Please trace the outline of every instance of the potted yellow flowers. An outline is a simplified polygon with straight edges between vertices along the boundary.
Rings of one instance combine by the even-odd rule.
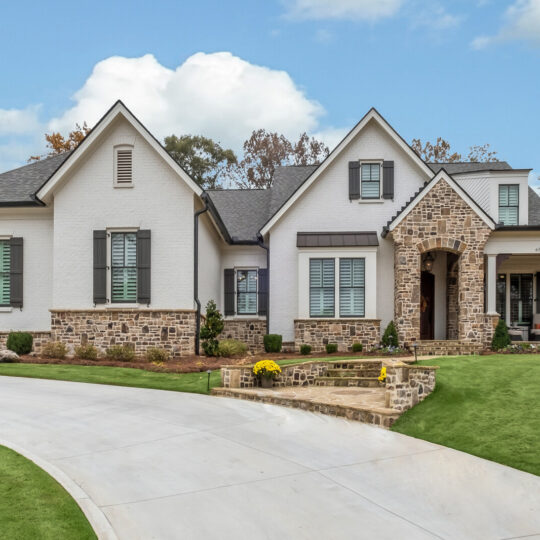
[[[378,375],[378,380],[381,385],[384,385],[387,375],[386,371],[386,367],[382,367],[381,370],[379,377]]]
[[[262,388],[272,388],[274,379],[281,373],[281,369],[277,363],[271,360],[263,360],[256,363],[253,368],[253,373],[260,381]]]

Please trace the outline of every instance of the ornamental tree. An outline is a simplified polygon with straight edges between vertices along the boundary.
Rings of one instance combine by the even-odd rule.
[[[506,323],[503,319],[500,319],[496,327],[492,341],[492,350],[498,350],[503,349],[511,344],[511,340]]]
[[[209,300],[206,306],[206,321],[200,331],[200,337],[203,341],[202,346],[206,356],[217,356],[219,351],[219,342],[217,338],[222,332],[224,328],[224,323],[223,318],[220,312],[217,308],[216,304],[213,300]]]
[[[392,346],[393,347],[399,347],[398,336],[397,331],[393,321],[390,321],[384,333],[382,338],[382,342],[383,346],[388,347]]]

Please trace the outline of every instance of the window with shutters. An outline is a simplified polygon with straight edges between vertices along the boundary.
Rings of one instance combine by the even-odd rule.
[[[309,279],[310,291],[309,303],[310,317],[334,317],[335,309],[335,259],[331,258],[323,259],[310,259],[309,269],[310,273]]]
[[[257,315],[257,269],[237,269],[236,274],[237,314],[242,315]]]
[[[10,281],[11,259],[11,249],[9,240],[5,239],[0,241],[0,306],[5,307],[10,305]]]
[[[133,187],[133,147],[129,146],[119,146],[115,148],[115,187]]]
[[[519,225],[519,185],[499,185],[499,222],[505,225]]]
[[[378,163],[361,163],[361,199],[380,199],[380,187],[381,165]]]
[[[365,258],[341,258],[339,261],[339,276],[340,288],[339,295],[340,317],[364,317],[365,313]]]
[[[112,232],[110,236],[111,256],[110,276],[111,298],[111,303],[133,303],[137,302],[137,237],[136,232]]]

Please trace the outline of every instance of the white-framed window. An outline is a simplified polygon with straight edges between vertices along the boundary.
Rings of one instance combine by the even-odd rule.
[[[115,147],[114,148],[114,183],[115,187],[133,187],[133,146],[129,145],[120,145]]]
[[[357,258],[339,258],[339,272],[340,288],[339,292],[340,304],[340,317],[365,317],[365,258],[355,257]]]
[[[258,269],[254,268],[247,269],[236,269],[236,313],[239,315],[256,315],[258,311]]]
[[[332,258],[311,258],[309,262],[309,286],[310,290],[309,297],[309,309],[310,317],[334,317],[335,313],[335,260]]]
[[[137,231],[132,229],[130,230],[112,230],[108,231],[108,270],[109,296],[111,304],[137,304]]]
[[[519,225],[519,184],[499,184],[499,222],[505,225]]]
[[[381,162],[377,161],[378,162],[361,162],[360,167],[361,198],[362,199],[380,199],[381,195]]]

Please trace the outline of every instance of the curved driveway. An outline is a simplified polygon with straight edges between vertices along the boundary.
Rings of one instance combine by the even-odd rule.
[[[540,478],[446,448],[373,427],[336,418],[262,404],[191,394],[44,380],[0,377],[0,440],[26,450],[71,478],[103,512],[121,539],[353,539],[496,539],[540,536]]]

